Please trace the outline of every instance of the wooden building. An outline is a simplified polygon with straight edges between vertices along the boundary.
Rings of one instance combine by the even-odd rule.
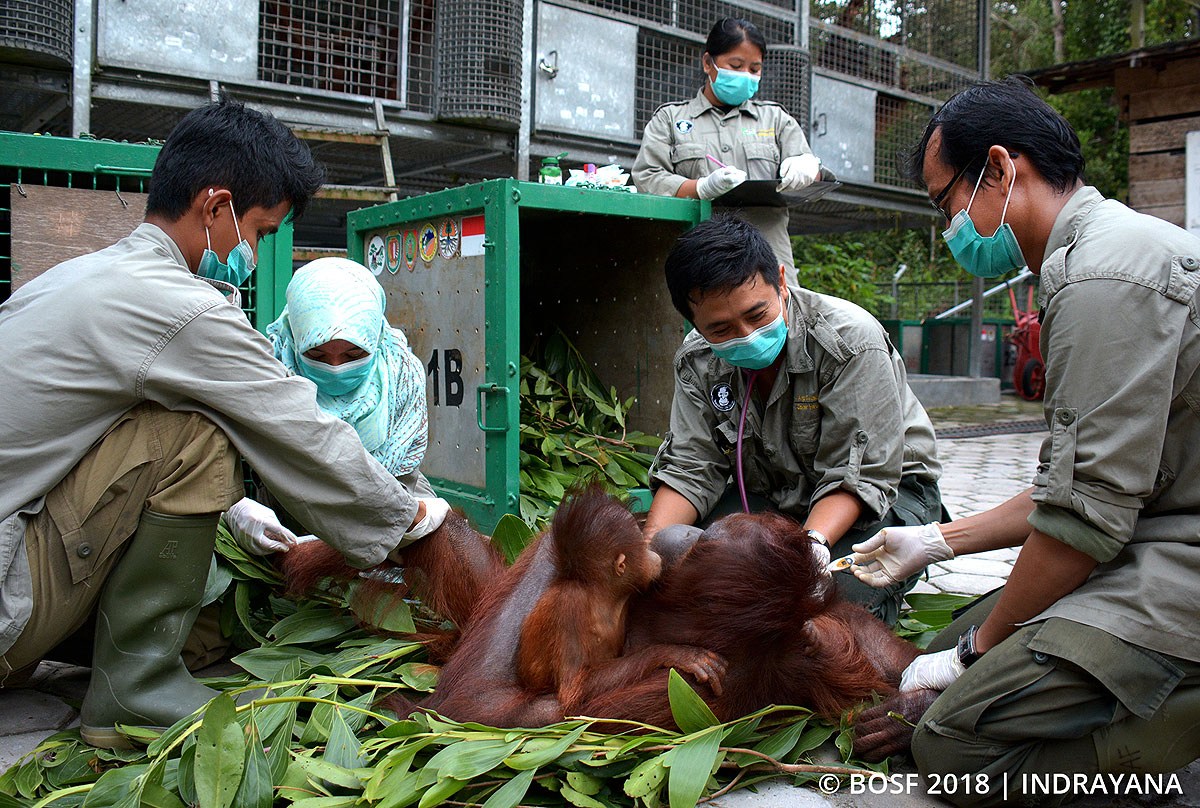
[[[1200,131],[1200,40],[1189,39],[1088,60],[1063,64],[1028,73],[1038,85],[1051,93],[1110,87],[1114,89],[1122,120],[1129,123],[1129,205],[1136,210],[1157,216],[1180,226],[1185,226],[1186,178],[1186,144],[1188,131]]]

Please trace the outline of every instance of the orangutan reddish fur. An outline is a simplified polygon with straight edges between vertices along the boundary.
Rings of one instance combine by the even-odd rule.
[[[876,692],[891,694],[904,668],[918,652],[860,607],[838,600],[834,581],[825,573],[800,525],[780,514],[732,515],[711,526],[655,589],[635,601],[630,613],[625,653],[669,638],[675,642],[705,646],[728,662],[721,694],[700,681],[692,684],[720,720],[728,721],[772,704],[800,705],[832,718]],[[582,705],[585,715],[636,720],[670,728],[674,726],[667,697],[667,672],[657,671],[638,681],[628,682]]]
[[[649,548],[628,508],[594,488],[570,494],[556,513],[549,532],[533,542],[480,605],[466,627],[457,650],[443,668],[437,691],[419,705],[455,719],[499,726],[538,726],[562,719],[586,699],[666,666],[675,666],[717,686],[724,664],[704,649],[669,643],[654,643],[619,658],[625,635],[625,616],[631,597],[651,583],[660,571],[661,561]],[[396,698],[389,705],[401,712],[416,706]]]
[[[359,578],[359,597],[369,610],[376,603],[394,601],[412,592],[432,611],[459,626],[464,625],[488,585],[502,576],[506,570],[503,560],[486,537],[473,530],[461,515],[451,511],[438,529],[392,556],[372,570],[389,571],[403,567],[403,586],[383,576]],[[329,578],[344,581],[355,579],[361,571],[348,565],[337,550],[322,542],[307,542],[276,558],[290,595],[301,595],[314,591],[322,579]],[[431,658],[441,661],[448,658],[457,640],[458,629],[421,634],[418,638],[427,642]]]

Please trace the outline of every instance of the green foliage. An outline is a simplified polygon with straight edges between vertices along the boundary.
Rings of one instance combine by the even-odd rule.
[[[647,472],[654,455],[644,450],[655,450],[661,442],[657,437],[626,429],[626,416],[636,403],[634,397],[623,401],[614,387],[605,387],[585,359],[560,330],[532,350],[538,361],[522,356],[520,394],[520,514],[525,523],[535,531],[543,528],[568,487],[594,479],[616,494],[647,485]]]

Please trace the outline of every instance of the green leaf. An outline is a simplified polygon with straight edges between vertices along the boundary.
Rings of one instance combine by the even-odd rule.
[[[624,784],[624,794],[634,798],[643,798],[658,790],[666,777],[665,754],[641,762],[631,773]]]
[[[548,747],[530,752],[512,755],[504,761],[507,766],[515,770],[533,770],[556,760],[564,754],[570,746],[577,742],[590,725],[584,724],[569,733],[552,745]]]
[[[491,544],[499,550],[505,558],[507,563],[511,565],[516,558],[532,539],[533,532],[519,517],[512,514],[505,514],[500,518],[492,534]]]
[[[276,676],[290,663],[297,660],[309,668],[324,659],[326,656],[310,649],[286,646],[282,647],[262,647],[249,650],[235,656],[231,660],[256,678],[265,681],[284,681]]]
[[[827,726],[815,726],[807,729],[800,737],[792,751],[792,756],[799,756],[819,747],[823,744],[837,731],[837,727]]]
[[[462,741],[446,746],[430,759],[427,766],[438,771],[440,777],[448,777],[458,780],[468,780],[492,770],[519,748],[523,740],[519,739],[507,743],[497,740]]]
[[[185,743],[181,754],[177,774],[177,789],[184,802],[189,805],[197,805],[197,799],[194,775],[194,766],[196,750],[194,736]]]
[[[218,556],[214,554],[211,560],[206,586],[201,602],[201,607],[206,606],[214,602],[224,594],[233,580],[233,571],[227,565],[219,563]]]
[[[609,808],[604,803],[578,791],[567,784],[563,784],[560,789],[559,794],[570,803],[581,808]]]
[[[754,747],[755,750],[776,760],[780,760],[792,750],[796,745],[807,724],[807,719],[800,721],[769,737]]]
[[[267,737],[267,757],[271,772],[272,784],[281,781],[286,773],[290,759],[288,752],[293,738],[293,731],[297,715],[298,703],[279,705],[287,708],[277,727]]]
[[[357,790],[361,790],[363,786],[360,778],[354,773],[345,768],[318,759],[304,756],[295,759],[296,763],[302,768],[309,779],[316,782],[325,781],[337,786]]]
[[[242,779],[232,803],[232,808],[271,808],[274,800],[272,769],[260,740],[256,726],[252,725],[251,737],[247,739]]]
[[[685,735],[720,723],[709,707],[695,692],[675,669],[670,669],[668,683],[668,694],[672,715],[677,725]]]
[[[394,669],[394,673],[399,677],[403,683],[412,689],[428,693],[434,689],[439,679],[440,670],[437,666],[424,663],[405,663]]]
[[[361,744],[348,727],[339,710],[335,708],[331,721],[331,727],[323,758],[328,763],[348,769],[353,769],[365,765],[366,762],[359,753]]]
[[[853,727],[846,727],[839,732],[835,740],[835,744],[841,754],[843,761],[848,761],[851,755],[854,737],[854,731]]]
[[[277,645],[288,645],[309,644],[331,639],[349,631],[355,627],[355,621],[347,616],[334,614],[326,608],[314,608],[302,610],[279,621],[267,633],[274,638]]]
[[[187,808],[178,796],[159,785],[152,782],[148,782],[143,785],[141,796],[141,805],[151,808]]]
[[[83,808],[111,808],[127,795],[135,779],[141,775],[146,769],[146,765],[135,765],[110,770],[104,773],[88,792],[83,804]]]
[[[16,788],[21,795],[27,798],[33,798],[44,781],[42,771],[36,759],[30,759],[20,767],[15,779]]]
[[[340,796],[306,797],[297,800],[291,803],[291,808],[340,808],[344,806],[348,807],[354,805],[358,800],[357,795],[342,795]]]
[[[236,794],[243,773],[244,755],[242,730],[236,719],[236,708],[231,698],[225,694],[220,694],[213,699],[204,713],[203,722],[196,735],[195,772],[196,794],[200,808],[228,808]]]
[[[444,802],[467,785],[467,781],[452,779],[440,779],[422,795],[418,803],[418,808],[431,808]]]
[[[597,794],[603,786],[603,781],[596,777],[583,772],[568,772],[566,776],[567,784],[572,788],[582,794],[591,796]]]
[[[250,585],[245,582],[238,582],[235,588],[235,608],[238,619],[242,626],[253,639],[261,644],[266,644],[270,641],[258,632],[253,626],[249,607]]]
[[[979,596],[968,596],[943,593],[910,593],[905,596],[905,601],[913,610],[924,611],[930,610],[951,611],[958,609],[977,600]]]
[[[381,630],[398,633],[414,633],[416,629],[409,605],[402,599],[371,597],[364,594],[364,590],[356,580],[350,585],[347,603],[352,611],[363,623]]]
[[[714,726],[675,748],[669,764],[668,789],[670,808],[694,808],[707,783],[719,755],[720,730]]]
[[[497,790],[483,803],[482,808],[515,808],[525,795],[533,779],[536,770],[530,769],[520,772]]]

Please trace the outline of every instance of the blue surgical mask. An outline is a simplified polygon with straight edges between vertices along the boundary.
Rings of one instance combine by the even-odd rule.
[[[247,279],[255,267],[255,253],[246,240],[241,237],[238,220],[231,201],[230,206],[234,221],[236,232],[240,240],[238,244],[229,254],[225,263],[221,262],[217,255],[211,248],[211,240],[208,228],[206,227],[206,240],[208,245],[201,258],[197,271],[198,276],[227,283],[235,287],[240,287]]]
[[[731,106],[739,106],[754,96],[759,86],[759,76],[743,71],[737,71],[717,67],[717,78],[710,82],[714,95],[724,104]]]
[[[1011,185],[1003,208],[1001,224],[991,237],[980,236],[969,216],[969,209],[978,190],[984,172],[982,170],[967,208],[958,212],[951,221],[950,227],[941,234],[956,261],[970,274],[983,278],[996,278],[1010,271],[1026,265],[1020,246],[1009,224],[1004,221],[1012,189]],[[1015,185],[1015,164],[1013,181]]]
[[[770,323],[743,337],[726,340],[718,343],[706,342],[716,355],[732,365],[753,370],[758,370],[768,367],[777,359],[786,340],[787,327],[781,310],[778,316]]]
[[[329,396],[340,396],[355,390],[364,383],[372,370],[375,356],[371,355],[335,366],[327,363],[315,360],[301,354],[298,356],[300,372],[316,384],[319,390]]]

